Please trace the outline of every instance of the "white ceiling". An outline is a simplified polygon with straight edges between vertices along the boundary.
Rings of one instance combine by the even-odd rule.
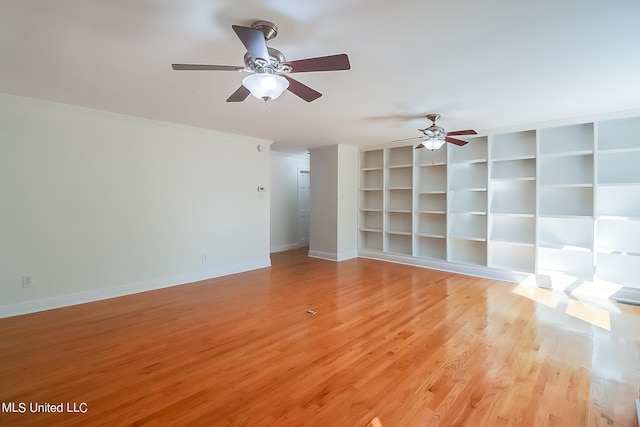
[[[0,5],[0,92],[272,140],[275,148],[286,151],[339,143],[375,146],[419,135],[415,129],[430,124],[423,116],[431,111],[443,115],[438,124],[449,130],[475,128],[482,134],[529,124],[640,109],[640,0],[544,0],[516,1],[304,0],[1,0]],[[324,94],[309,105],[289,92],[266,105],[251,96],[242,103],[225,103],[226,98],[237,89],[244,74],[228,72],[172,71],[170,63],[201,63],[243,66],[244,47],[231,29],[232,24],[250,26],[254,20],[270,20],[279,27],[278,36],[268,44],[282,51],[291,60],[342,53],[350,55],[351,71],[297,74],[295,78]]]

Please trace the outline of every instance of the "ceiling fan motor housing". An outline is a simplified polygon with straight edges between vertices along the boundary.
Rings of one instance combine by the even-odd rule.
[[[276,49],[269,47],[267,48],[270,58],[269,64],[261,60],[256,60],[250,56],[248,51],[244,56],[244,62],[246,67],[251,69],[257,71],[261,68],[266,67],[270,68],[274,71],[280,73],[287,73],[291,71],[291,67],[287,65],[283,65],[284,62],[286,62],[286,58],[283,53]]]
[[[426,129],[422,129],[422,131],[427,138],[430,139],[444,139],[447,135],[447,133],[444,128],[438,126],[434,124]]]

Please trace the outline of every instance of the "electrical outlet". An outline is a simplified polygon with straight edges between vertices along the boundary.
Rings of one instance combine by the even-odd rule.
[[[33,276],[31,275],[23,275],[22,278],[22,287],[25,288],[29,288],[33,286]]]

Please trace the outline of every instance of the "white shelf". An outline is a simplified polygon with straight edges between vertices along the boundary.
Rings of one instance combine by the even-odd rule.
[[[574,125],[544,129],[539,130],[540,137],[539,142],[540,145],[539,150],[541,156],[564,155],[568,155],[581,154],[593,152],[594,146],[594,128],[592,123]]]
[[[621,152],[609,153],[603,152],[598,155],[598,184],[640,184],[640,151],[635,151],[631,152]]]
[[[392,235],[399,235],[410,236],[412,235],[411,231],[395,230],[389,230],[388,229],[387,234]]]
[[[384,165],[383,156],[383,150],[372,150],[370,151],[365,151],[361,153],[361,170],[369,170],[382,169]]]
[[[387,228],[395,234],[402,233],[406,233],[411,234],[412,230],[412,210],[406,211],[390,211],[387,215]]]
[[[593,154],[587,155],[545,158],[540,160],[540,185],[581,185],[585,184],[589,185],[593,185],[593,173],[594,165]]]
[[[560,158],[567,157],[586,156],[595,154],[593,149],[588,149],[586,150],[582,150],[568,151],[553,153],[540,154],[539,159],[543,159]]]
[[[413,146],[406,146],[402,147],[389,148],[388,151],[387,162],[386,166],[390,169],[397,168],[411,168],[414,162],[413,159],[414,150]]]
[[[496,216],[490,217],[490,239],[493,241],[508,242],[522,244],[529,244],[533,245],[535,242],[535,217],[530,217]]]
[[[375,231],[379,230],[382,231],[383,227],[383,215],[381,211],[362,211],[361,214],[360,226],[368,231]]]
[[[462,163],[451,165],[450,180],[449,186],[450,190],[458,190],[476,188],[486,188],[488,183],[487,174],[487,162],[483,163]]]
[[[630,118],[598,122],[598,148],[601,150],[622,150],[629,149],[633,150],[640,149],[640,117]]]
[[[578,251],[562,249],[538,247],[538,274],[552,275],[555,273],[562,273],[579,278],[592,278],[593,274],[593,253],[586,251]]]
[[[420,232],[414,234],[418,237],[426,237],[440,239],[446,239],[446,234],[442,233],[424,233]]]
[[[494,161],[492,165],[491,178],[493,180],[535,180],[536,174],[536,163],[535,159],[527,159],[523,160]]]
[[[491,243],[498,243],[507,244],[515,246],[519,246],[530,247],[535,248],[536,247],[535,243],[531,242],[524,242],[516,241],[512,239],[511,240],[507,239],[504,240],[492,238],[493,239],[487,240]]]
[[[418,226],[418,233],[422,234],[435,235],[439,236],[442,235],[446,235],[446,216],[439,214],[425,214],[421,213],[419,216]]]
[[[452,144],[448,144],[449,160],[450,163],[468,163],[487,162],[487,137],[473,137],[468,139],[469,143],[463,146],[457,146]]]
[[[416,163],[419,166],[446,165],[447,163],[447,146],[450,144],[446,144],[438,150],[434,151],[424,149],[414,150]]]
[[[362,229],[361,227],[359,231],[368,232],[378,233],[382,233],[384,231],[380,228],[381,229],[373,228],[369,228],[363,227]]]
[[[412,199],[413,197],[411,189],[394,189],[389,191],[388,190],[387,210],[412,210]]]
[[[619,215],[598,215],[596,219],[598,220],[613,221],[640,221],[640,217],[621,216]]]
[[[447,180],[447,172],[446,165],[434,165],[436,166],[424,167],[425,166],[419,168],[418,189],[422,192],[426,192],[441,191],[446,192]]]
[[[633,148],[628,148],[608,149],[604,149],[600,148],[599,151],[600,154],[606,154],[627,153],[636,153],[640,151],[640,147],[637,147]]]
[[[413,186],[413,171],[411,167],[402,167],[404,168],[389,169],[387,176],[388,180],[387,185],[388,188],[407,189],[411,189]]]
[[[447,200],[446,193],[420,193],[418,196],[418,208],[419,212],[428,211],[435,211],[445,213],[447,208]]]
[[[640,185],[636,186],[599,186],[596,210],[599,216],[612,216],[634,218],[640,218]]]
[[[611,281],[629,287],[640,289],[640,257],[615,254],[597,254],[597,266],[596,273],[597,277]]]
[[[438,236],[428,236],[419,236],[417,240],[417,252],[416,256],[424,258],[432,258],[442,260],[446,260],[446,240]]]
[[[387,248],[388,252],[395,253],[403,255],[412,255],[412,236],[403,234],[391,234],[387,233]]]
[[[535,269],[535,247],[516,243],[495,241],[489,244],[489,267],[521,272],[533,273]]]
[[[371,210],[383,210],[383,191],[378,191],[364,190],[361,194],[361,198],[360,205],[362,209]]]
[[[597,240],[598,248],[621,252],[640,253],[640,221],[634,220],[613,220],[599,219],[597,226]],[[640,282],[640,275],[638,278]]]
[[[365,249],[383,252],[383,232],[376,230],[361,230],[360,235],[360,247]]]
[[[466,213],[462,214],[449,214],[450,222],[450,236],[461,239],[476,240],[482,241],[486,240],[487,234],[487,230],[486,215],[478,215]]]
[[[487,248],[485,242],[453,238],[449,240],[449,256],[448,260],[452,262],[471,265],[486,266],[487,262]]]
[[[565,218],[541,217],[538,222],[539,228],[539,245],[547,247],[577,247],[590,250],[594,247],[594,222],[592,218]]]
[[[451,198],[450,211],[453,213],[463,213],[478,212],[487,213],[487,196],[486,191],[479,192],[467,191],[451,191]]]
[[[540,184],[540,187],[553,188],[592,188],[595,186],[591,183],[575,183],[571,184],[563,183],[553,183],[549,184]]]
[[[490,213],[501,214],[526,215],[534,215],[536,210],[536,190],[534,181],[498,181],[492,183],[491,201],[490,208]]]
[[[491,157],[494,161],[526,159],[535,158],[536,152],[536,130],[520,132],[491,136]]]
[[[593,215],[593,188],[571,187],[540,187],[539,204],[539,212],[541,216],[575,216],[577,217]]]

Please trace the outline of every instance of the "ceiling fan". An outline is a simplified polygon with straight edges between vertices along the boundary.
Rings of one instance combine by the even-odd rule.
[[[454,138],[450,136],[471,135],[477,135],[476,131],[471,129],[448,132],[443,128],[434,123],[440,118],[440,114],[430,114],[426,116],[432,123],[432,125],[426,128],[417,130],[423,133],[423,136],[398,140],[394,141],[394,142],[418,139],[423,141],[415,147],[416,149],[425,148],[434,151],[440,148],[447,142],[460,146],[467,144],[469,142]]]
[[[245,100],[250,93],[265,102],[278,98],[286,89],[309,103],[318,98],[323,94],[290,77],[289,74],[296,73],[321,71],[350,70],[350,64],[347,54],[341,54],[297,60],[287,61],[283,53],[267,46],[266,42],[276,37],[278,28],[272,23],[267,21],[255,21],[250,28],[233,24],[232,28],[247,50],[244,59],[245,66],[208,65],[200,64],[172,64],[173,70],[239,71],[251,74],[244,78],[241,86],[225,101],[230,102],[240,102]]]

